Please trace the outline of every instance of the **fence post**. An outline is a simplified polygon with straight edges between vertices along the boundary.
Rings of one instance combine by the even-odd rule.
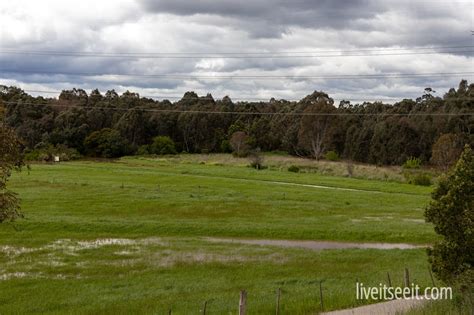
[[[409,287],[410,285],[409,276],[409,272],[408,268],[405,268],[404,278],[405,280],[405,287]]]
[[[247,293],[245,290],[241,290],[240,292],[239,307],[239,315],[246,315],[246,307]]]
[[[206,315],[207,305],[208,301],[207,300],[204,302],[203,311],[203,315]]]
[[[391,278],[389,272],[387,272],[387,276],[388,284],[389,287],[393,287],[392,286]]]
[[[322,279],[319,283],[320,294],[321,306],[321,311],[324,311],[323,294],[322,287],[322,281],[323,283]]]
[[[281,288],[278,288],[276,294],[277,295],[276,300],[276,315],[279,315],[280,313],[280,304],[281,292]]]

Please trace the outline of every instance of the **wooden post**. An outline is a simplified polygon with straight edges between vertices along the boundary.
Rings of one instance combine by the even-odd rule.
[[[239,307],[239,315],[246,315],[246,307],[247,293],[245,290],[241,290],[240,292]]]
[[[203,315],[206,315],[207,305],[208,301],[207,300],[204,302],[203,311]]]
[[[319,283],[320,294],[321,306],[321,311],[324,311],[323,294],[322,287],[322,281],[323,283],[322,279]]]
[[[430,267],[428,267],[429,272],[433,287],[436,287],[435,281]]]
[[[389,287],[393,287],[392,286],[391,278],[389,272],[387,272],[387,276],[388,284]]]
[[[409,287],[410,285],[409,272],[408,268],[405,268],[404,278],[405,280],[405,287]]]
[[[172,309],[170,307],[168,314],[168,315],[172,315]]]
[[[279,315],[280,313],[280,302],[281,294],[281,290],[282,289],[278,288],[276,294],[276,315]]]

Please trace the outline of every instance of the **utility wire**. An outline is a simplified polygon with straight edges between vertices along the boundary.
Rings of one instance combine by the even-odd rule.
[[[213,97],[201,96],[193,97],[181,95],[142,95],[138,93],[142,98],[172,99],[181,99],[185,97],[187,99],[194,99],[203,100],[207,99],[212,100],[221,99],[217,97]],[[275,97],[268,97],[264,98],[264,97],[259,98],[255,97],[250,98],[248,97],[237,97],[236,99],[240,100],[253,101],[268,101],[272,99],[279,100],[289,101],[290,102],[295,101],[299,101],[297,100],[286,99]],[[56,94],[64,94],[75,95],[75,92],[65,90],[61,91],[32,90],[22,89],[25,92],[33,93]],[[330,97],[334,100],[375,100],[373,99],[380,100],[400,100],[404,98],[383,97],[363,98],[336,98]],[[90,93],[87,95],[90,96]]]
[[[141,98],[168,99],[183,99],[212,100],[218,100],[223,98],[202,96],[193,97],[181,95],[141,95],[138,92]],[[351,101],[394,101],[408,99],[412,99],[405,97],[406,98],[398,97],[400,98],[390,97],[354,98],[354,97],[339,98],[329,97],[336,101],[340,101],[344,100]],[[268,101],[273,98],[276,102],[281,100],[291,102],[296,102],[300,100],[285,99],[276,97],[257,98],[255,97],[251,98],[247,97],[237,97],[236,100],[255,101]],[[33,93],[56,94],[64,94],[75,95],[74,92],[65,90],[61,91],[31,90],[25,89],[21,89],[25,92]],[[474,99],[474,97],[464,97],[460,98],[456,98],[456,100],[467,100]],[[90,93],[87,95],[90,96]]]
[[[117,76],[140,77],[156,78],[177,79],[181,80],[186,79],[252,79],[260,80],[285,79],[348,79],[352,80],[359,79],[395,78],[422,77],[439,77],[437,76],[447,77],[465,75],[469,76],[474,75],[474,71],[462,72],[452,72],[442,73],[438,72],[430,73],[396,73],[374,74],[364,74],[350,75],[346,74],[334,75],[309,76],[299,75],[216,75],[194,75],[172,74],[144,74],[122,73],[105,73],[83,72],[50,71],[38,69],[12,69],[0,68],[0,72],[11,73],[24,73],[33,74],[81,76]]]
[[[206,111],[192,110],[159,109],[139,108],[122,108],[114,107],[92,106],[87,106],[63,104],[29,103],[28,102],[22,103],[8,101],[2,103],[9,105],[31,105],[42,106],[63,107],[70,108],[91,109],[106,110],[127,111],[146,112],[171,113],[207,114],[236,115],[246,115],[285,116],[474,116],[474,112],[460,113],[319,113],[297,112],[251,112],[229,111],[212,111],[204,110]]]
[[[0,53],[9,53],[35,55],[65,56],[88,57],[107,57],[130,58],[301,58],[334,57],[364,56],[393,55],[431,54],[456,53],[466,53],[473,52],[474,45],[463,45],[461,46],[416,47],[410,48],[390,48],[368,49],[346,49],[336,50],[302,51],[252,52],[153,52],[149,53],[137,52],[98,52],[70,51],[32,50],[24,50],[12,48],[6,48],[0,49]]]
[[[235,55],[230,54],[220,55],[184,55],[168,54],[164,53],[159,55],[135,54],[88,53],[72,52],[62,52],[20,51],[10,50],[12,51],[0,50],[0,53],[11,53],[25,55],[52,56],[57,57],[71,57],[104,58],[119,58],[124,59],[128,58],[137,59],[273,59],[296,58],[328,58],[351,57],[363,57],[386,56],[420,55],[447,54],[474,53],[474,50],[470,50],[459,50],[437,51],[411,52],[387,53],[372,53],[368,54],[354,53],[330,54],[323,55],[319,54],[300,54],[302,55],[294,54],[289,55],[283,54],[276,54],[274,53],[266,55],[257,54]]]

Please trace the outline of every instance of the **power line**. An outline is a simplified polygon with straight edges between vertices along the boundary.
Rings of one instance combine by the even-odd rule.
[[[220,99],[213,97],[201,96],[193,97],[181,95],[139,95],[144,98],[169,99],[181,99],[185,97],[186,99],[190,99],[207,100],[205,99],[213,100]],[[371,100],[400,100],[404,98],[385,97],[381,97],[377,98],[378,97],[366,98],[336,98],[330,97],[334,100],[352,100],[356,101]],[[268,101],[272,99],[278,100],[282,100],[291,102],[294,101],[299,101],[297,100],[285,99],[274,97],[259,98],[255,97],[250,98],[248,97],[238,97],[234,99],[240,100],[253,101]],[[25,92],[34,93],[57,94],[67,94],[74,95],[75,93],[67,90],[59,91],[34,90],[22,89]]]
[[[442,46],[402,48],[354,49],[327,50],[309,51],[287,51],[265,52],[148,52],[105,52],[65,51],[39,50],[24,50],[13,48],[6,48],[0,49],[0,53],[9,53],[39,55],[64,56],[91,57],[147,58],[260,58],[272,58],[327,57],[368,56],[384,55],[388,52],[390,53],[386,55],[401,54],[426,54],[449,53],[457,53],[474,52],[473,50],[465,50],[465,49],[474,47],[474,45],[460,45],[456,46]],[[426,50],[436,50],[430,52]],[[335,53],[333,54],[325,55],[329,53]]]
[[[266,80],[295,79],[307,80],[316,79],[332,79],[336,80],[343,79],[349,79],[353,80],[358,79],[398,78],[421,77],[436,77],[440,76],[447,77],[465,75],[474,75],[474,71],[462,72],[452,72],[442,73],[438,72],[430,73],[396,73],[374,74],[363,74],[351,75],[347,74],[333,75],[309,76],[299,75],[219,75],[193,75],[171,74],[145,74],[123,73],[104,73],[82,72],[49,71],[38,69],[12,69],[0,68],[0,72],[11,73],[20,73],[52,75],[83,76],[119,76],[138,77],[159,78],[184,80],[203,79],[245,79]]]
[[[52,56],[59,57],[114,58],[120,58],[125,59],[129,58],[136,59],[273,59],[296,58],[328,58],[351,57],[363,57],[386,56],[420,55],[447,54],[455,54],[474,53],[474,50],[467,50],[430,51],[415,52],[369,53],[352,53],[342,52],[339,54],[327,54],[323,55],[319,54],[300,54],[296,53],[290,54],[285,54],[269,53],[264,55],[260,53],[246,53],[245,55],[229,54],[220,55],[216,54],[207,55],[195,54],[184,55],[171,53],[163,53],[159,55],[141,54],[93,53],[81,52],[57,52],[35,51],[4,50],[0,50],[0,53],[11,53],[25,55]]]
[[[267,116],[474,116],[474,112],[462,113],[322,113],[288,112],[251,112],[229,111],[207,111],[209,110],[201,111],[195,110],[161,109],[137,108],[126,108],[95,106],[86,106],[62,104],[32,103],[25,102],[21,103],[8,101],[2,103],[9,105],[32,105],[41,106],[64,107],[70,108],[91,109],[107,110],[126,111],[146,112],[169,113],[209,114],[234,115],[249,115],[256,116],[260,115]]]
[[[219,98],[203,96],[199,96],[195,97],[180,95],[141,95],[138,93],[142,98],[164,99],[183,99],[190,100],[188,99],[205,100],[218,100]],[[336,101],[341,101],[345,100],[350,101],[396,101],[398,100],[411,99],[406,97],[404,98],[401,97],[397,98],[393,97],[389,97],[353,98],[354,97],[339,98],[329,97]],[[268,101],[272,99],[272,98],[277,101],[281,100],[291,102],[296,102],[300,100],[285,99],[274,97],[259,98],[255,97],[251,98],[247,97],[237,97],[236,100],[255,101]],[[25,92],[34,93],[57,94],[65,94],[74,95],[75,93],[71,91],[64,90],[60,91],[59,90],[53,91],[39,90],[35,90],[21,89]],[[474,97],[464,97],[460,98],[456,98],[456,100],[469,100],[474,99]],[[87,95],[90,96],[90,93]]]

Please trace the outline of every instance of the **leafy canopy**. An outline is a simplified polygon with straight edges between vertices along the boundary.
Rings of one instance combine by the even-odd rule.
[[[20,212],[19,199],[15,193],[7,189],[7,183],[13,169],[19,170],[24,164],[23,159],[22,144],[12,129],[3,124],[4,111],[2,107],[0,107],[0,223],[6,221],[13,221],[18,218],[23,216]]]
[[[432,196],[432,201],[425,211],[425,216],[428,222],[434,223],[435,232],[443,237],[433,248],[429,250],[429,256],[432,268],[439,278],[449,283],[462,282],[472,277],[473,273],[474,253],[474,161],[472,149],[466,145],[460,158],[453,169],[448,175],[441,179]]]

